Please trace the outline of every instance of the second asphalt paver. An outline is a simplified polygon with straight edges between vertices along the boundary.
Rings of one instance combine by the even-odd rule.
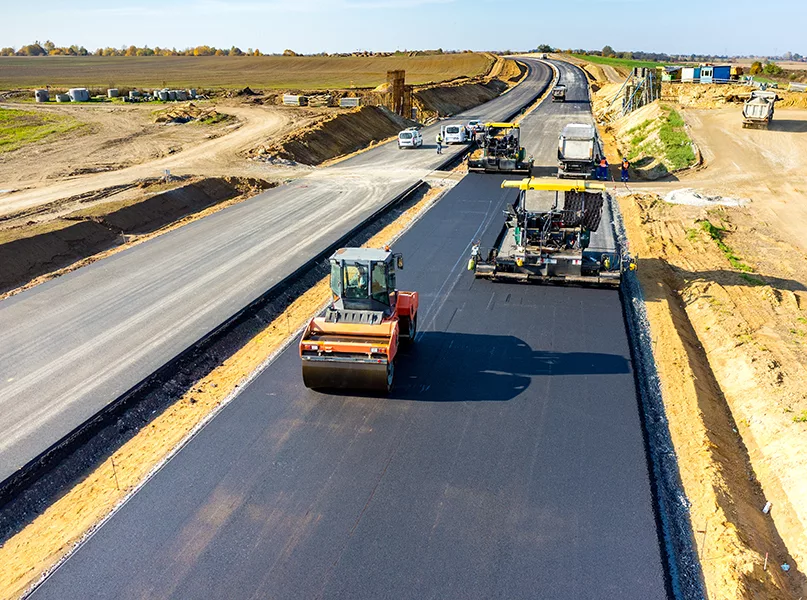
[[[35,598],[364,598],[492,598],[657,599],[667,594],[627,337],[617,291],[535,286],[478,281],[464,270],[471,240],[501,225],[503,208],[515,192],[500,189],[501,176],[470,175],[450,192],[394,246],[408,257],[398,285],[421,292],[421,318],[417,344],[401,356],[396,386],[389,398],[320,395],[303,387],[296,348],[291,346],[34,593]]]

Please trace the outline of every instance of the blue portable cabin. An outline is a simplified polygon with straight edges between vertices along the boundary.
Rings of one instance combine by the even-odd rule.
[[[729,81],[731,77],[731,66],[702,65],[700,69],[700,83],[704,84],[715,83],[725,83]]]
[[[713,66],[713,83],[728,83],[731,79],[731,70],[732,70],[730,65],[722,65],[718,66]]]

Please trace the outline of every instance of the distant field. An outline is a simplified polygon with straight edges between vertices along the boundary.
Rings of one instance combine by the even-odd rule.
[[[403,57],[218,57],[214,56],[190,57],[0,57],[0,89],[31,88],[49,86],[58,88],[77,87],[140,87],[147,88],[170,87],[220,88],[303,89],[310,90],[358,87],[374,87],[386,81],[386,71],[398,69],[406,69],[407,83],[414,84],[443,81],[462,76],[476,76],[488,71],[493,61],[489,55],[477,54],[446,55]]]
[[[666,63],[653,61],[633,60],[629,59],[611,58],[594,55],[590,55],[572,54],[571,56],[597,64],[628,68],[639,67],[655,68],[656,67],[665,65],[671,63]]]

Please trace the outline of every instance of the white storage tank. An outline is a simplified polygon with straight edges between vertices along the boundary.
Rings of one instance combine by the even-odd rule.
[[[129,99],[132,100],[140,98],[141,96],[140,92],[136,90],[130,90],[128,96],[129,94]]]
[[[89,102],[90,98],[89,91],[85,88],[73,88],[67,91],[71,101],[76,102]]]
[[[176,92],[175,90],[169,90],[168,93],[168,98],[170,101],[174,101],[177,99]]]
[[[176,99],[179,101],[186,101],[188,98],[187,94],[185,90],[177,90],[176,93]]]
[[[49,102],[49,94],[48,90],[44,89],[35,90],[35,101],[39,103],[44,102]]]
[[[56,94],[56,101],[60,103],[66,102],[70,102],[71,98],[68,94]]]
[[[169,92],[166,90],[161,90],[158,92],[158,96],[159,100],[164,101],[168,101],[169,99]]]
[[[111,88],[107,90],[107,94],[108,98],[115,98],[119,97],[119,90],[115,88]]]
[[[189,98],[194,99],[196,99],[197,95],[197,90],[193,88],[188,90],[188,94]]]

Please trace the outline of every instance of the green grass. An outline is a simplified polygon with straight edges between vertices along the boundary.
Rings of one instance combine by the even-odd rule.
[[[493,63],[490,55],[473,53],[423,56],[357,57],[218,57],[214,56],[192,57],[185,56],[169,57],[0,57],[0,90],[42,87],[65,88],[81,86],[91,88],[121,87],[146,88],[178,87],[185,88],[239,88],[316,90],[373,87],[385,82],[387,70],[404,69],[408,84],[420,84],[450,80],[462,76],[476,76],[488,72]]]
[[[0,108],[0,153],[9,152],[16,150],[28,144],[43,140],[49,137],[65,133],[82,126],[82,124],[74,119],[66,116],[47,113],[43,111],[29,111]]]
[[[743,279],[753,287],[757,287],[767,285],[764,281],[752,276],[745,273],[741,273],[740,276]]]
[[[659,130],[659,137],[663,145],[663,152],[667,163],[673,171],[684,169],[694,164],[696,158],[692,147],[692,143],[684,127],[684,122],[679,113],[666,107],[661,108],[669,111]]]
[[[732,266],[734,268],[745,273],[753,272],[752,268],[743,262],[725,242],[723,238],[726,232],[724,228],[715,225],[708,220],[700,221],[700,228],[710,236],[713,240]]]
[[[803,410],[800,414],[793,417],[793,422],[798,423],[807,423],[807,410]]]
[[[232,115],[223,113],[216,113],[199,120],[198,119],[197,123],[205,125],[212,125],[227,122],[234,118]]]
[[[573,57],[596,64],[627,68],[640,67],[655,68],[659,66],[670,64],[661,62],[642,60],[638,60],[615,58],[605,57],[594,55],[590,55],[572,54]]]

